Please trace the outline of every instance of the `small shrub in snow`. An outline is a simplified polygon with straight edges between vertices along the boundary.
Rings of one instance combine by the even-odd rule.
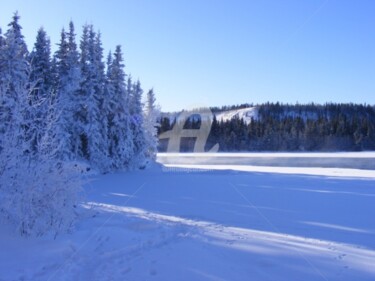
[[[12,224],[19,233],[24,236],[39,236],[49,233],[56,235],[70,230],[78,216],[77,207],[80,198],[82,182],[81,176],[73,165],[59,163],[55,163],[51,160],[47,159],[28,159],[28,157],[22,156],[2,167],[1,175],[0,194],[0,214],[3,220]]]

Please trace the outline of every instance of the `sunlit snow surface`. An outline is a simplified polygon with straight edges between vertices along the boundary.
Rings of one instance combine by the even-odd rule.
[[[15,236],[6,228],[2,227],[0,231],[0,280],[200,280],[375,280],[375,169],[371,169],[368,159],[375,161],[375,153],[323,154],[294,155],[259,154],[203,155],[160,155],[159,161],[167,162],[166,166],[156,165],[145,171],[97,176],[86,186],[88,202],[82,206],[86,217],[78,224],[75,233],[58,236],[56,240],[45,237],[41,239],[22,239]],[[297,157],[320,159],[333,158],[323,168],[313,161],[308,165],[297,161]],[[265,166],[247,164],[257,157],[266,159],[273,165]],[[359,159],[366,159],[368,168],[357,168]],[[290,165],[278,160],[285,157]]]

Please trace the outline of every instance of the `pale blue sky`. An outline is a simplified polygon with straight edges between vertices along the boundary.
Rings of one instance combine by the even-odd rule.
[[[38,28],[43,25],[54,44],[58,43],[60,31],[72,18],[79,34],[84,23],[91,23],[103,33],[103,43],[107,52],[118,44],[123,46],[127,72],[140,79],[144,88],[154,87],[158,100],[163,110],[178,110],[193,104],[214,105],[226,105],[250,102],[258,103],[267,101],[296,102],[355,102],[375,104],[375,0],[243,0],[102,0],[30,0],[1,0],[0,5],[0,25],[4,32],[15,10],[19,11],[29,49],[32,47]]]

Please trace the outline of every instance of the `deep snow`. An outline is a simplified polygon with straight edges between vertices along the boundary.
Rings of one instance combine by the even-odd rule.
[[[284,167],[258,167],[246,165],[220,165],[173,164],[180,161],[179,156],[170,157],[166,167],[156,165],[148,170],[99,176],[89,176],[93,179],[85,188],[88,200],[84,218],[79,222],[74,233],[61,235],[54,241],[50,237],[26,239],[15,236],[5,226],[0,229],[0,280],[208,280],[375,280],[375,170],[306,167],[300,169]],[[247,158],[242,153],[237,157]]]

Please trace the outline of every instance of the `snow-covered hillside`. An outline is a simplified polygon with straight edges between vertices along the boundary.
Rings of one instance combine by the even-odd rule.
[[[2,226],[0,230],[0,281],[16,280],[135,280],[187,280],[308,280],[352,280],[371,281],[375,279],[375,242],[373,238],[375,233],[375,170],[315,168],[290,169],[275,167],[256,167],[240,165],[176,165],[171,163],[166,166],[156,166],[144,171],[95,176],[86,187],[88,202],[83,206],[88,210],[74,233],[58,236],[56,240],[47,237],[36,239],[19,238]]]
[[[258,115],[256,107],[250,107],[246,108],[238,109],[234,110],[224,111],[216,114],[216,117],[218,121],[229,121],[237,116],[239,119],[243,119],[246,124],[250,123],[252,118],[257,120]]]
[[[220,121],[229,121],[233,118],[237,117],[241,119],[242,118],[246,124],[250,123],[252,118],[257,119],[258,117],[258,112],[257,107],[250,107],[246,108],[243,108],[234,110],[222,111],[213,114],[215,115],[217,120]],[[179,113],[174,112],[172,113],[162,113],[161,116],[163,118],[168,118],[173,121],[174,120],[181,114]],[[198,110],[192,110],[192,112],[196,112],[198,113],[200,112],[199,108]],[[204,115],[203,118],[205,117]]]

